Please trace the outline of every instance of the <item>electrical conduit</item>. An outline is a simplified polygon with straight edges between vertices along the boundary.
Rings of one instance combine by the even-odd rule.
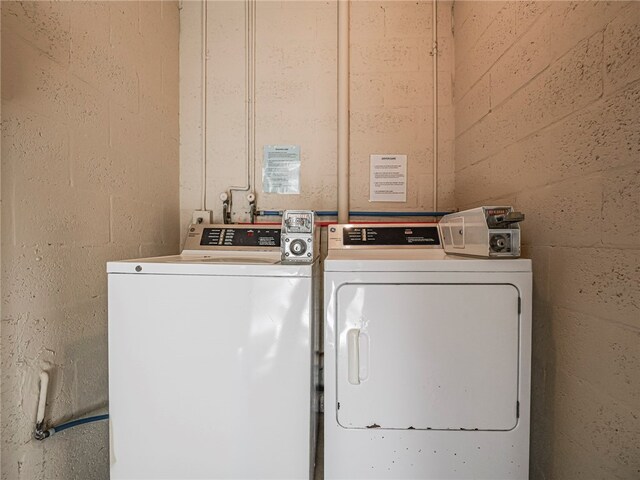
[[[230,202],[233,202],[233,192],[249,192],[252,188],[255,182],[255,123],[256,125],[255,112],[256,82],[256,24],[257,4],[256,0],[245,0],[245,86],[245,118],[246,124],[245,137],[246,159],[246,184],[241,186],[232,186],[228,188],[231,195]]]
[[[349,0],[338,0],[338,136],[337,140],[338,148],[337,182],[338,186],[338,223],[349,223]]]
[[[201,210],[206,211],[206,191],[207,161],[207,91],[208,45],[207,46],[208,38],[207,32],[208,24],[207,0],[202,0],[201,18],[202,39],[201,51],[202,85],[202,100],[201,113],[202,117],[201,134],[202,163],[201,168],[202,183],[201,188]]]
[[[437,210],[438,196],[438,55],[437,32],[437,0],[432,0],[432,52],[433,60],[432,64],[433,72],[433,211]]]

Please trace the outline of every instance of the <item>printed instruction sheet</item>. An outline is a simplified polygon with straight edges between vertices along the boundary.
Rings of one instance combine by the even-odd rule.
[[[370,155],[370,202],[406,202],[407,182],[407,155]]]
[[[263,175],[262,180],[263,192],[268,193],[291,194],[300,194],[300,146],[296,145],[265,145],[263,157]]]

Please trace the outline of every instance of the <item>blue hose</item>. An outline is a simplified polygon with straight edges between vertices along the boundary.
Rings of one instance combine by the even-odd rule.
[[[38,440],[43,440],[49,437],[58,432],[71,428],[84,424],[105,420],[109,419],[109,414],[102,414],[104,415],[99,415],[80,419],[67,422],[57,426],[52,427],[46,430],[42,430],[42,424],[37,424],[36,429],[34,433],[34,437]]]
[[[83,424],[95,422],[103,420],[107,420],[109,417],[108,413],[102,415],[94,416],[76,420],[71,421],[58,426],[52,427],[53,433],[55,433]]]
[[[452,212],[431,212],[389,211],[380,212],[372,211],[350,211],[348,215],[356,217],[441,217]],[[257,213],[261,216],[282,216],[282,211],[272,210],[262,210]],[[336,211],[315,211],[316,215],[321,216],[337,216],[338,212]]]
[[[348,213],[350,216],[365,217],[441,217],[452,212],[402,212],[404,211],[396,212],[390,211],[390,212],[360,211],[362,212],[353,211]],[[334,216],[333,212],[331,212],[331,216]],[[337,215],[337,212],[334,214]]]

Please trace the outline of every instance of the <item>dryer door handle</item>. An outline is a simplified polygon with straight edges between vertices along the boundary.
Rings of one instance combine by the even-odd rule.
[[[360,329],[351,329],[347,331],[347,341],[348,363],[348,380],[351,385],[360,385],[360,377],[359,356]]]

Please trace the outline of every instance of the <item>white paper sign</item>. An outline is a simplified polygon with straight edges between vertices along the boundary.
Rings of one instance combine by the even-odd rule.
[[[406,202],[406,191],[407,155],[370,155],[370,202]]]
[[[269,193],[290,194],[300,194],[300,146],[294,145],[265,145],[263,157],[263,176],[262,180],[263,192]]]

